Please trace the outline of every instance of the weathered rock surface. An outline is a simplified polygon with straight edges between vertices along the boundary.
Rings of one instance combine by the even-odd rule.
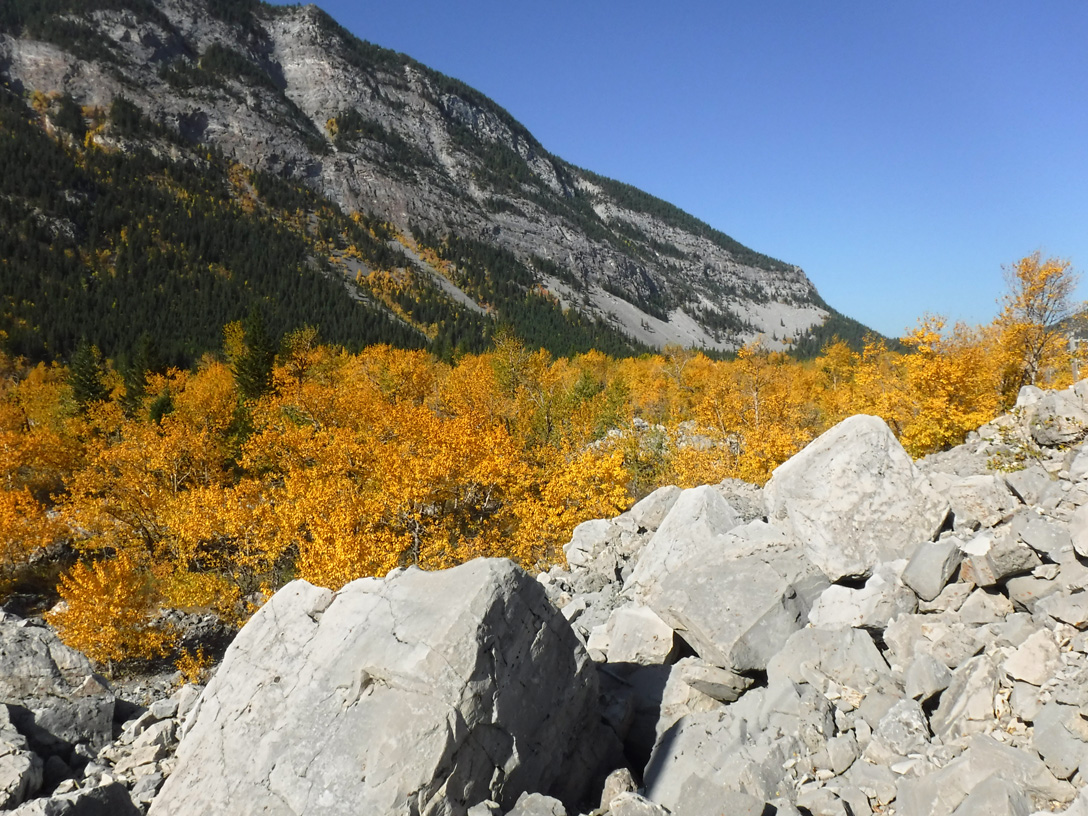
[[[142,812],[134,806],[124,785],[114,782],[95,787],[33,800],[12,811],[10,816],[138,816]]]
[[[961,562],[963,553],[957,540],[943,538],[938,541],[925,541],[918,546],[901,575],[901,580],[917,594],[918,598],[924,601],[932,601],[937,597],[957,570]]]
[[[802,543],[809,558],[833,581],[848,576],[868,576],[877,563],[911,557],[918,545],[934,538],[947,516],[948,506],[917,469],[885,423],[877,417],[853,416],[825,433],[776,470],[764,491],[768,518],[784,522]]]
[[[642,554],[624,591],[652,609],[706,660],[720,667],[739,671],[762,670],[785,638],[804,625],[814,596],[827,587],[824,578],[800,551],[795,542],[781,530],[760,521],[738,526],[738,518],[716,489],[705,487],[684,491]]]
[[[0,811],[15,807],[39,791],[43,780],[43,763],[40,757],[29,749],[26,739],[15,727],[10,718],[9,708],[5,705],[0,705]]]
[[[550,607],[540,586],[508,561],[479,560],[445,572],[404,571],[383,580],[365,578],[335,593],[297,581],[280,590],[242,630],[201,699],[177,755],[177,768],[152,806],[151,814],[282,813],[458,814],[489,798],[508,808],[525,792],[553,794],[564,800],[577,800],[584,792],[603,741],[597,732],[596,681],[591,664],[563,618]]]
[[[839,585],[832,585],[819,596],[809,613],[809,623],[818,628],[858,627],[883,631],[889,622],[900,615],[914,612],[918,604],[918,596],[900,579],[907,562],[900,561],[877,566],[862,588],[855,588]]]
[[[13,723],[30,741],[32,748],[39,753],[68,755],[75,746],[82,745],[98,750],[112,739],[114,696],[103,679],[94,672],[89,660],[82,654],[64,645],[50,628],[0,613],[0,704],[8,705]]]

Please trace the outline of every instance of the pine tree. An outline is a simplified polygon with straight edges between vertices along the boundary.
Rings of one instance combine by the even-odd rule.
[[[85,410],[94,403],[104,401],[108,398],[108,391],[104,380],[105,368],[101,353],[97,347],[90,344],[85,337],[78,344],[70,362],[68,380],[73,392],[73,396],[80,410]]]
[[[244,331],[244,350],[234,358],[232,367],[239,393],[243,399],[255,399],[271,390],[272,382],[272,373],[278,344],[269,334],[263,314],[259,309],[253,308],[243,325]]]

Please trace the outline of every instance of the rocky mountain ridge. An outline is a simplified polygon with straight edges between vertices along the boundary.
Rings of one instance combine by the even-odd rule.
[[[725,351],[760,336],[772,348],[836,316],[799,268],[756,253],[668,204],[633,188],[575,167],[549,153],[521,124],[483,95],[402,55],[357,40],[316,7],[277,7],[237,0],[97,0],[91,3],[57,3],[54,12],[15,12],[0,30],[0,74],[18,91],[67,94],[81,105],[107,107],[119,95],[131,100],[150,118],[194,142],[211,145],[251,167],[301,179],[348,210],[370,212],[395,224],[402,233],[455,234],[507,250],[531,268],[536,280],[564,306],[605,320],[640,343],[660,347],[670,342]]]
[[[546,816],[642,816],[740,814],[1007,816],[1088,811],[1088,380],[1059,393],[1024,388],[1014,411],[979,429],[960,447],[912,463],[878,417],[854,416],[824,434],[777,470],[765,489],[734,481],[687,490],[663,487],[617,518],[583,523],[565,548],[568,564],[533,578],[505,560],[477,560],[448,571],[396,570],[383,579],[361,579],[335,593],[297,580],[280,590],[240,632],[207,688],[187,687],[142,709],[120,704],[83,658],[33,622],[0,617],[0,804],[19,813],[153,813],[357,813]]]

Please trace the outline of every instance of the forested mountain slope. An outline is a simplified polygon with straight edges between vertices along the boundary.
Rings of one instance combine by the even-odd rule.
[[[550,153],[517,121],[481,93],[397,53],[360,41],[316,7],[275,7],[248,0],[14,0],[0,9],[0,76],[5,84],[4,217],[19,225],[6,240],[4,262],[49,268],[47,292],[6,292],[4,330],[24,338],[21,348],[62,354],[77,334],[97,336],[106,351],[127,341],[108,328],[111,307],[162,321],[162,308],[201,317],[192,337],[168,341],[174,354],[198,352],[216,325],[256,302],[269,304],[270,320],[284,329],[302,322],[318,324],[329,340],[359,344],[383,337],[401,345],[426,344],[440,353],[477,348],[503,323],[528,342],[561,353],[596,346],[617,354],[674,343],[727,351],[760,335],[771,346],[802,335],[834,315],[800,269],[753,251],[676,208],[634,188],[572,166]],[[40,312],[59,304],[76,305],[64,319],[79,325],[45,328]],[[329,286],[339,273],[360,287]],[[37,194],[27,174],[44,167]],[[139,224],[160,231],[152,241]]]

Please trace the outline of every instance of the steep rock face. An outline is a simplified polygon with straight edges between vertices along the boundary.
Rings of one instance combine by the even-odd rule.
[[[268,813],[464,814],[467,808],[490,798],[510,807],[525,791],[545,791],[568,800],[580,797],[602,743],[597,734],[595,673],[565,621],[549,606],[539,585],[508,561],[481,560],[441,573],[411,571],[352,583],[337,593],[297,581],[283,588],[242,630],[198,705],[178,753],[178,766],[150,810],[154,814]]]
[[[153,12],[105,9],[68,15],[103,44],[97,51],[78,56],[56,45],[0,32],[0,69],[18,89],[70,93],[80,104],[104,106],[120,93],[133,100],[153,119],[255,167],[304,179],[346,208],[374,212],[407,232],[410,226],[482,240],[509,251],[532,266],[539,281],[565,305],[605,319],[639,341],[659,347],[671,342],[727,350],[760,335],[772,347],[822,321],[829,313],[801,269],[755,253],[668,204],[634,189],[574,167],[549,153],[524,127],[483,95],[403,56],[356,40],[315,7],[259,7],[239,24],[218,19],[200,0],[154,0]]]

